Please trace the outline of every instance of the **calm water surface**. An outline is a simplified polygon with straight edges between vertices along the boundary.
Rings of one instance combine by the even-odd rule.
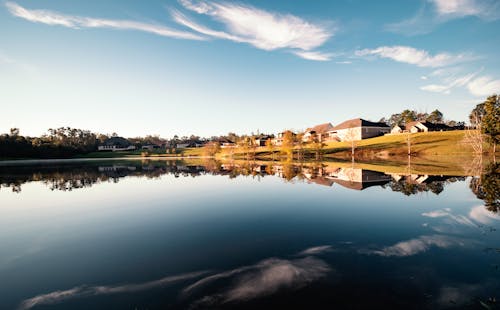
[[[327,164],[310,166],[253,164],[243,165],[210,163],[204,166],[178,162],[114,162],[0,166],[0,309],[181,309],[232,308],[247,309],[292,307],[313,308],[375,308],[428,309],[445,308],[496,309],[500,295],[500,216],[492,211],[498,192],[472,191],[478,180],[471,177],[390,174]],[[476,195],[490,197],[490,207]]]

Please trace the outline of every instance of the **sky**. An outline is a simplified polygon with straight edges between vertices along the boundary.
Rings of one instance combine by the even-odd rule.
[[[194,134],[207,137],[234,132],[244,135],[253,132],[276,133],[286,129],[301,130],[320,123],[330,122],[335,125],[345,120],[359,117],[374,121],[406,109],[427,112],[439,109],[448,120],[466,121],[472,108],[493,93],[500,93],[500,0],[452,0],[378,1],[356,0],[279,1],[271,0],[221,1],[177,0],[125,1],[12,0],[0,3],[0,134],[19,127],[23,135],[42,135],[50,128],[66,126],[102,133],[116,133],[128,137],[152,134],[168,137]]]

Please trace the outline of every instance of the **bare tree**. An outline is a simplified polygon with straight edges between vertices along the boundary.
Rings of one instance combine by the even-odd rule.
[[[356,129],[354,128],[350,128],[346,130],[348,131],[344,137],[344,140],[350,142],[351,146],[351,157],[354,162],[354,160],[355,150],[357,146],[357,142],[359,141],[358,137],[358,133]]]

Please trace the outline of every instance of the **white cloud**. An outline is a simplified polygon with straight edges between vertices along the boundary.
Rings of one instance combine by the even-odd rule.
[[[500,3],[495,0],[429,0],[435,7],[436,13],[440,16],[447,18],[455,18],[469,16],[475,16],[484,19],[489,20],[496,19],[500,17]]]
[[[335,62],[338,64],[352,64],[352,61],[337,61],[339,62]]]
[[[451,76],[453,77],[448,77],[443,80],[446,84],[444,85],[433,84],[422,86],[420,89],[425,91],[442,93],[447,94],[451,93],[451,89],[458,87],[462,87],[468,84],[477,74],[478,73],[473,73],[469,74],[457,77]]]
[[[449,94],[450,92],[449,88],[445,85],[430,84],[428,85],[427,85],[420,87],[420,89],[425,91],[432,92],[440,93]]]
[[[62,14],[47,10],[31,10],[24,8],[13,2],[7,2],[5,5],[12,15],[25,19],[32,22],[50,25],[57,25],[76,29],[83,28],[107,28],[129,30],[136,30],[151,33],[162,36],[181,39],[200,40],[204,40],[203,36],[189,32],[172,29],[159,24],[145,23],[127,20],[121,20],[103,19],[70,15]]]
[[[478,96],[488,96],[494,94],[500,94],[500,80],[495,80],[488,76],[482,76],[484,77],[479,77],[473,80],[467,84],[467,88],[473,95]]]
[[[298,56],[306,59],[323,61],[329,60],[331,55],[312,50],[323,45],[333,34],[333,30],[321,25],[308,22],[294,15],[270,12],[250,6],[225,2],[213,2],[180,0],[181,4],[187,9],[197,13],[210,16],[214,20],[221,23],[226,27],[224,31],[213,30],[190,20],[177,11],[173,11],[174,21],[202,34],[218,38],[247,43],[257,48],[265,50],[288,49]]]
[[[447,66],[452,64],[469,60],[470,56],[463,54],[454,55],[447,53],[441,53],[434,55],[430,55],[426,50],[421,50],[406,46],[383,46],[373,49],[368,49],[358,50],[354,53],[358,56],[369,56],[371,55],[383,58],[388,58],[398,62],[401,62],[416,65],[420,67],[440,67]]]
[[[27,9],[13,2],[6,2],[7,9],[13,15],[32,22],[50,25],[57,25],[75,29],[84,28],[105,28],[143,31],[166,37],[195,40],[205,40],[209,37],[228,40],[236,42],[249,44],[257,48],[269,51],[279,49],[285,49],[298,56],[305,59],[319,61],[331,60],[332,54],[315,51],[315,49],[323,45],[334,33],[334,28],[306,21],[299,17],[289,14],[283,14],[265,11],[251,6],[226,2],[212,2],[184,0],[179,0],[183,7],[196,13],[210,16],[213,20],[225,25],[225,30],[215,30],[192,20],[177,10],[172,10],[173,21],[195,32],[177,30],[159,24],[138,22],[129,20],[117,20],[96,18],[63,14],[48,10],[33,10]]]
[[[323,253],[332,251],[332,247],[329,245],[325,245],[323,246],[317,246],[309,248],[300,252],[298,255],[314,255],[321,254]]]
[[[429,78],[426,76],[421,76],[420,79],[422,80],[426,80]]]
[[[446,218],[449,222],[451,219],[452,223],[455,223],[471,227],[476,227],[476,225],[467,217],[463,215],[459,215],[453,214],[449,208],[446,208],[442,210],[436,210],[422,213],[422,216],[432,218]]]
[[[454,19],[470,16],[474,16],[486,21],[492,21],[500,18],[500,2],[497,0],[428,0],[427,2],[423,2],[421,7],[413,17],[397,22],[388,24],[384,27],[387,31],[409,35],[419,35],[428,33],[441,24]]]
[[[232,284],[228,287],[224,287],[223,290],[213,295],[206,296],[195,302],[193,306],[201,308],[213,307],[220,304],[243,301],[249,300],[274,294],[280,290],[294,290],[305,286],[323,277],[332,270],[324,261],[311,257],[307,257],[299,259],[291,260],[272,258],[262,261],[254,265],[246,266],[223,272],[203,279],[188,287],[183,291],[184,295],[194,293],[195,289],[223,279],[229,279]]]
[[[172,283],[197,278],[208,272],[202,271],[201,272],[197,272],[165,277],[161,279],[137,284],[128,284],[116,286],[80,286],[65,290],[60,290],[36,296],[25,300],[21,302],[19,309],[23,310],[32,308],[39,305],[50,305],[59,303],[76,298],[103,295],[136,292],[164,286]]]
[[[421,236],[417,238],[404,241],[397,243],[394,245],[383,248],[380,250],[369,251],[365,251],[366,253],[389,257],[392,256],[402,257],[415,255],[429,250],[433,246],[440,248],[449,248],[455,246],[464,246],[465,244],[463,240],[458,238],[448,236],[440,235],[432,235],[428,236]]]
[[[312,51],[293,51],[292,53],[300,57],[308,60],[323,61],[328,61],[332,58],[332,54],[328,53],[324,53]]]
[[[492,222],[496,221],[500,221],[500,217],[499,215],[489,211],[483,206],[475,206],[477,207],[473,207],[469,213],[469,217],[477,222],[485,225],[492,224]]]

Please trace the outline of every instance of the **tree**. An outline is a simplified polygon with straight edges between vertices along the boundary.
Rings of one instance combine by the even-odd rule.
[[[213,141],[206,143],[204,147],[203,148],[204,154],[207,156],[215,156],[220,150],[220,144],[216,141]]]
[[[486,113],[484,107],[484,103],[481,103],[477,105],[476,106],[471,112],[469,116],[469,119],[471,126],[475,127],[475,128],[481,125],[482,119]]]
[[[405,125],[406,124],[416,120],[417,119],[416,114],[416,113],[417,112],[407,109],[401,113],[401,118]]]
[[[271,138],[268,138],[265,143],[265,144],[267,148],[271,154],[272,156],[273,161],[274,159],[274,146]]]
[[[493,146],[493,154],[496,150],[496,146],[500,141],[500,96],[494,95],[489,97],[484,103],[484,115],[481,121],[481,132],[485,134],[488,140]]]
[[[11,128],[10,131],[10,135],[14,137],[17,137],[20,133],[20,132],[19,128]]]
[[[286,130],[283,134],[283,139],[281,147],[281,151],[287,155],[288,158],[293,157],[293,153],[294,139],[293,134],[290,130]]]
[[[321,134],[317,134],[312,136],[311,144],[312,148],[315,152],[315,156],[316,160],[319,160],[321,158],[321,154],[323,149],[326,144],[324,143],[323,142],[321,138]]]
[[[426,119],[427,122],[434,123],[442,123],[443,121],[443,113],[436,109],[430,113]]]
[[[353,162],[354,160],[355,150],[357,145],[358,137],[358,132],[356,128],[349,128],[347,131],[346,135],[344,136],[344,140],[350,142],[351,144],[351,158]]]

